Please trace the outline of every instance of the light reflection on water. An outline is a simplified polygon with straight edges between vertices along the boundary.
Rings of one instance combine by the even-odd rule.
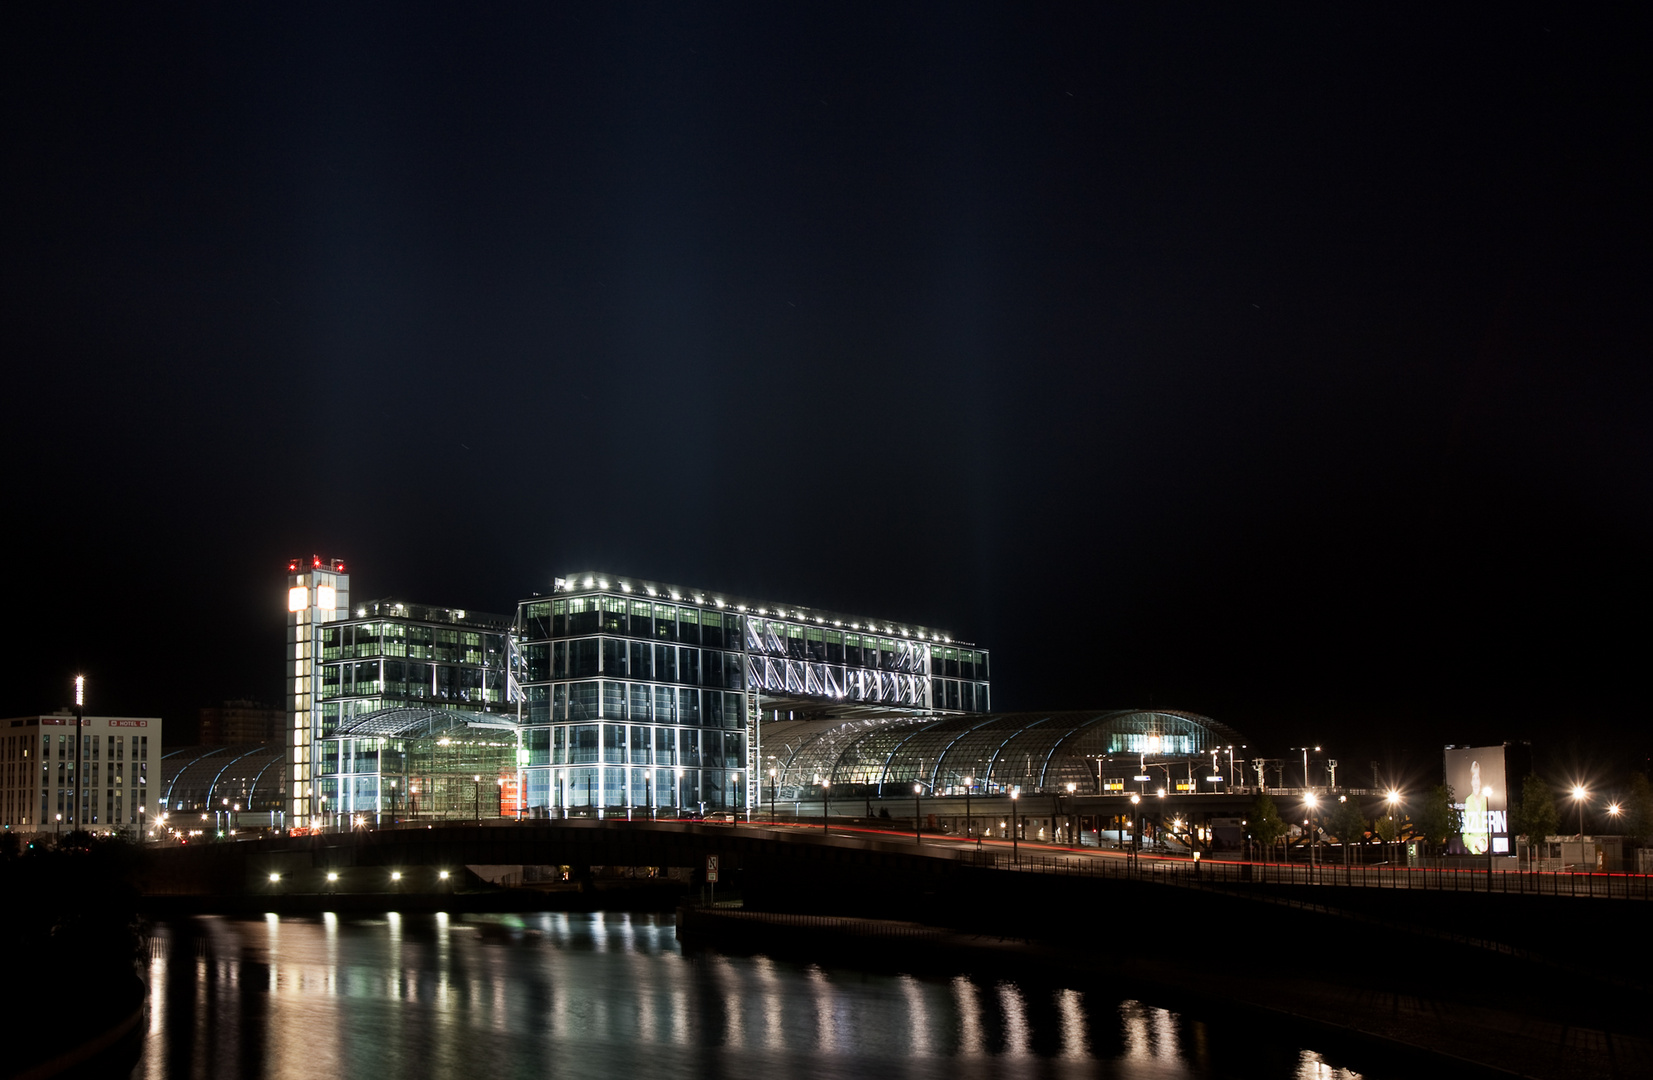
[[[852,1076],[964,1078],[1010,1076],[1168,1078],[1266,1075],[1281,1080],[1326,1080],[1359,1076],[1294,1048],[1263,1073],[1230,1065],[1248,1058],[1248,1040],[1217,1048],[1206,1026],[1134,1000],[1069,989],[1029,989],[1007,980],[876,975],[754,957],[681,952],[670,917],[619,914],[407,915],[185,919],[156,926],[150,966],[150,1024],[134,1080],[204,1077],[224,1080],[327,1076],[414,1077],[486,1076],[697,1077]]]

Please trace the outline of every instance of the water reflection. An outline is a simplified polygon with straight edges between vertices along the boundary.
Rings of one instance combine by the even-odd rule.
[[[751,957],[681,953],[669,917],[550,914],[524,916],[392,915],[371,918],[344,917],[182,920],[157,926],[152,951],[150,1025],[136,1080],[342,1076],[444,1077],[482,1072],[500,1077],[552,1075],[683,1077],[857,1076],[965,1078],[1007,1076],[1215,1077],[1264,1075],[1283,1080],[1358,1077],[1310,1051],[1289,1050],[1263,1071],[1230,1068],[1226,1062],[1256,1061],[1242,1040],[1216,1053],[1207,1026],[1137,1001],[1068,989],[1040,989],[1006,981],[871,974]]]

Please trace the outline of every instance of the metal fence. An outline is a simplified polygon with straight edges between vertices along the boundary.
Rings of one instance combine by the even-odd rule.
[[[1001,851],[960,851],[957,858],[972,865],[1023,872],[1130,880],[1147,880],[1187,886],[1305,885],[1637,900],[1653,900],[1653,874],[1547,871],[1490,871],[1483,869],[1338,866],[1247,862],[1174,860],[1140,857],[1111,858],[1077,857],[1031,852],[1014,857]]]

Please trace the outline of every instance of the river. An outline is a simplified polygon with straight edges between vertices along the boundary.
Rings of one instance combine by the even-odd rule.
[[[391,915],[372,917],[207,917],[161,922],[150,939],[148,1028],[133,1080],[300,1078],[392,1080],[427,1077],[736,1078],[858,1077],[971,1079],[976,1077],[1315,1078],[1374,1076],[1369,1062],[1335,1060],[1292,1036],[1289,1024],[1225,1025],[1142,1003],[1127,993],[955,976],[908,976],[680,949],[670,916],[613,914]]]

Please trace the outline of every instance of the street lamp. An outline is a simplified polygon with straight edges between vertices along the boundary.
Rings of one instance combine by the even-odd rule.
[[[1389,810],[1389,818],[1397,822],[1394,830],[1396,842],[1398,843],[1399,833],[1398,820],[1396,816],[1400,799],[1400,795],[1398,791],[1391,789],[1386,793],[1385,800]]]
[[[480,774],[473,774],[473,813],[476,825],[480,825]]]
[[[1575,785],[1571,794],[1577,804],[1579,817],[1579,837],[1582,842],[1584,832],[1584,804],[1589,792],[1581,785]]]
[[[769,790],[770,794],[771,810],[771,824],[774,825],[776,821],[775,802],[777,779],[777,770],[772,767],[769,771],[769,776],[771,781]]]
[[[74,679],[76,730],[75,741],[73,803],[71,807],[71,821],[76,828],[84,827],[80,816],[82,797],[83,742],[82,733],[86,679],[83,675],[76,675]]]
[[[1310,826],[1310,869],[1314,869],[1316,850],[1315,852],[1317,838],[1313,824],[1313,813],[1317,806],[1317,798],[1315,794],[1308,791],[1305,795],[1305,804],[1311,813],[1305,823]]]
[[[973,784],[973,777],[966,776],[964,779],[966,802],[966,819],[967,841],[972,834],[973,822],[972,824],[970,807],[971,791]],[[979,833],[976,836],[979,849],[981,842]]]
[[[829,800],[830,778],[823,778],[821,782],[823,801],[823,832],[826,832],[828,828],[829,808]]]
[[[1012,822],[1013,862],[1019,863],[1018,839],[1019,827],[1017,819],[1017,801],[1019,797],[1019,787],[1011,791],[1010,796],[1012,800]]]
[[[915,800],[915,843],[921,843],[921,807],[920,798],[922,791],[922,787],[921,783],[914,782],[913,789]]]
[[[1073,821],[1074,817],[1074,797],[1077,785],[1073,782],[1066,783],[1066,790],[1069,798],[1068,811],[1069,822],[1068,837],[1068,843],[1074,843],[1073,834],[1075,830]]]
[[[1141,794],[1132,792],[1130,798],[1133,808],[1132,818],[1133,834],[1133,855],[1139,858],[1141,847],[1140,806],[1141,800]]]

